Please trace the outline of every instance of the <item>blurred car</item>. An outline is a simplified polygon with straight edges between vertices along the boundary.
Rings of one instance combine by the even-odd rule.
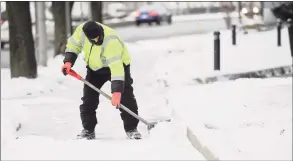
[[[241,10],[240,14],[242,21],[242,27],[244,30],[249,29],[257,29],[259,32],[264,25],[264,23],[263,18],[260,12],[261,8],[259,6],[255,5],[252,3],[247,3],[245,4],[244,4],[242,9]]]
[[[143,23],[147,23],[150,25],[152,25],[152,23],[156,23],[157,25],[161,25],[162,22],[167,22],[168,24],[172,24],[172,13],[169,11],[170,10],[161,4],[149,4],[143,6],[136,11],[136,15],[135,20],[136,25],[138,26]]]

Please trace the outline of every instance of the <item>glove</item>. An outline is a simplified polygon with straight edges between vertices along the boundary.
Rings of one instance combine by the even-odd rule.
[[[121,93],[119,92],[115,92],[112,94],[112,98],[111,101],[112,105],[116,107],[120,105],[121,97]]]
[[[67,74],[70,70],[72,66],[72,63],[70,62],[66,62],[62,67],[62,71],[64,75],[68,75]]]

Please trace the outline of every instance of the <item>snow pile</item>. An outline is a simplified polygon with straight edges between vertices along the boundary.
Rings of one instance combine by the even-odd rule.
[[[38,78],[36,79],[27,79],[22,77],[18,78],[15,78],[11,79],[10,76],[10,69],[1,69],[1,82],[2,80],[1,89],[1,99],[9,99],[15,97],[27,96],[32,95],[35,93],[37,94],[41,94],[46,92],[50,92],[50,86],[57,83],[58,78],[60,78],[61,74],[60,70],[61,68],[60,64],[62,63],[62,56],[58,57],[54,60],[50,59],[48,62],[49,67],[50,65],[50,70],[47,68],[42,67],[38,67]]]
[[[48,67],[38,67],[38,79],[29,79],[22,77],[10,79],[10,69],[1,69],[1,100],[11,100],[15,98],[20,98],[28,96],[32,96],[33,97],[54,92],[54,88],[58,87],[61,88],[64,86],[64,82],[68,81],[73,82],[69,80],[73,79],[67,75],[65,78],[61,72],[61,67],[63,63],[63,56],[57,56],[56,58],[52,58],[48,60]],[[85,68],[79,68],[85,64],[82,60],[82,56],[80,56],[76,62],[73,68],[83,76],[85,75]]]

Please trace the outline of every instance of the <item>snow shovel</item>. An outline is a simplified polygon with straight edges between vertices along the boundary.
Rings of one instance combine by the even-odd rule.
[[[72,69],[67,73],[70,75],[74,77],[79,80],[80,80],[90,87],[110,100],[111,100],[111,97],[109,95],[97,88],[93,85],[83,78],[73,70]],[[123,105],[121,104],[119,105],[121,106],[116,108],[121,108],[134,117],[142,122],[146,125],[147,125],[147,129],[149,130],[153,128],[158,122],[149,122],[144,119],[133,112]],[[169,121],[168,119],[167,121]]]

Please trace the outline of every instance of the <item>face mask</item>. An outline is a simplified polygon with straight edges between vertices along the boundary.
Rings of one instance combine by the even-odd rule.
[[[98,46],[102,44],[103,42],[104,37],[105,36],[101,35],[98,40],[97,42],[91,39],[88,40],[94,45],[98,45]]]

